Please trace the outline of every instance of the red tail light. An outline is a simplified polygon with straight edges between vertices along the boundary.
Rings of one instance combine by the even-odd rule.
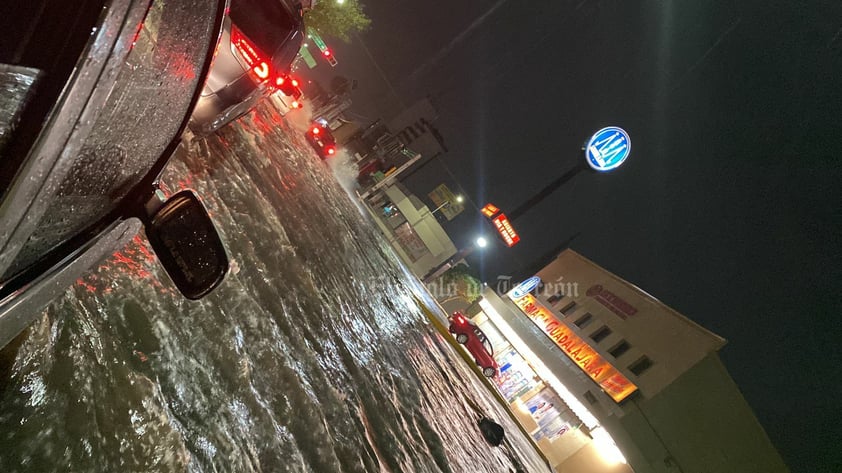
[[[276,78],[276,85],[279,86],[283,85],[285,81],[284,77],[280,76]]]
[[[327,152],[330,156],[331,155],[335,154],[335,148],[331,147],[330,146],[327,150]]]
[[[302,105],[297,101],[293,101],[291,105],[292,105],[292,108],[302,108]]]
[[[320,129],[317,127],[313,127],[312,132],[315,135],[320,133]]]
[[[296,79],[292,79],[291,83],[294,87],[298,87],[299,85],[298,81]]]
[[[251,73],[261,82],[267,79],[271,73],[268,59],[265,56],[239,29],[232,25],[231,28],[231,43],[236,50],[243,58],[250,68]]]
[[[462,315],[456,315],[456,321],[457,319],[458,323],[463,324],[465,323],[465,320]]]

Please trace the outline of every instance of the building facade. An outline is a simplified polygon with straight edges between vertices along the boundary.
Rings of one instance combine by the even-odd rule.
[[[784,473],[788,470],[717,355],[726,341],[683,316],[648,294],[571,250],[566,250],[534,276],[501,296],[486,287],[483,300],[469,313],[495,344],[495,355],[501,368],[496,380],[498,388],[524,426],[529,429],[558,471],[574,473],[626,472],[649,473]]]
[[[399,183],[393,182],[381,187],[367,195],[363,201],[368,208],[379,227],[397,253],[415,275],[421,278],[456,254],[457,250],[454,244],[438,221],[435,214],[416,196]]]

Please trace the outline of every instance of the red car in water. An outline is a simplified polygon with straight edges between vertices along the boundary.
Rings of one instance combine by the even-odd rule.
[[[497,374],[498,366],[494,358],[492,345],[480,328],[460,312],[455,312],[449,319],[449,332],[454,335],[458,343],[462,344],[472,355],[486,377],[492,378]]]

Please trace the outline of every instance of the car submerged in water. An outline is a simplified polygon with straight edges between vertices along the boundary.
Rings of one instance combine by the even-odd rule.
[[[133,238],[141,228],[176,287],[189,299],[201,298],[221,282],[229,266],[225,249],[203,205],[191,191],[182,191],[168,198],[159,187],[159,177],[177,146],[207,76],[227,6],[226,0],[88,0],[77,2],[51,2],[47,0],[7,0],[3,8],[16,14],[0,16],[0,347],[4,346],[39,316],[44,306],[60,295],[82,275]]]
[[[199,135],[212,133],[250,111],[259,101],[279,88],[287,95],[294,96],[296,87],[291,90],[288,76],[292,63],[304,42],[303,6],[299,3],[288,3],[284,0],[231,0],[230,12],[225,18],[222,32],[211,70],[192,118],[189,128]]]

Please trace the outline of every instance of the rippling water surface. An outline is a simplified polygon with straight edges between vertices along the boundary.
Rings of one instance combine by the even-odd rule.
[[[50,306],[20,348],[11,377],[0,390],[0,471],[5,472],[445,472],[546,471],[545,467],[495,401],[423,316],[412,296],[422,291],[336,180],[335,173],[307,149],[302,136],[266,105],[175,160],[166,179],[172,190],[187,186],[199,191],[221,231],[234,265],[232,272],[216,291],[198,303],[185,300],[174,291],[141,237]],[[506,426],[508,442],[498,449],[485,444],[474,425],[480,411]]]

